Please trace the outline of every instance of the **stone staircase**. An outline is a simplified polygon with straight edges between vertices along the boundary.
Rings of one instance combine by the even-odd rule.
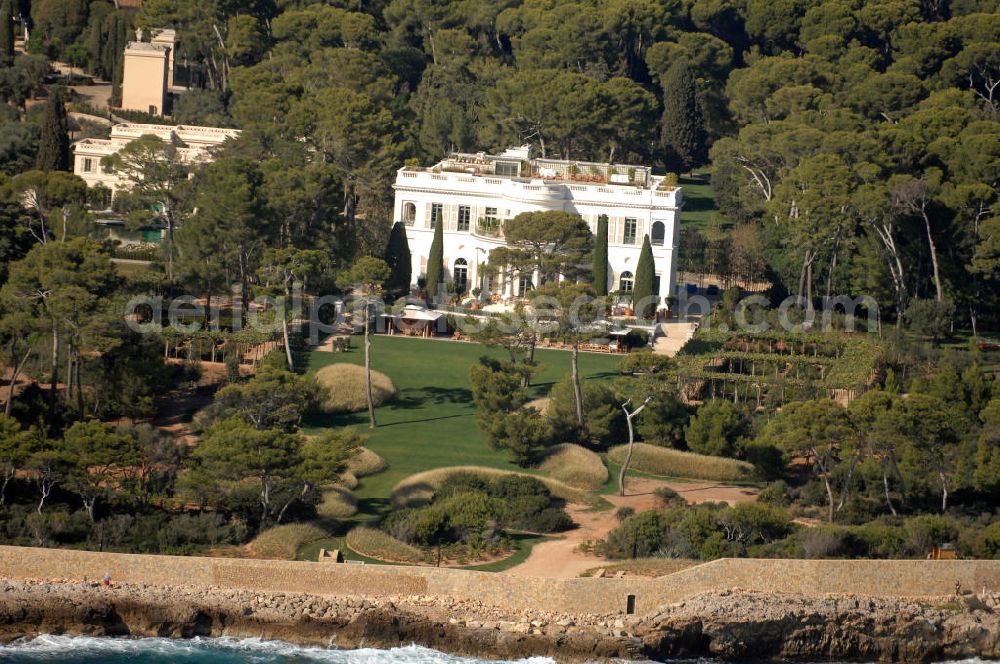
[[[669,356],[675,356],[693,335],[698,324],[691,321],[672,321],[658,324],[656,330],[653,342],[653,352]]]

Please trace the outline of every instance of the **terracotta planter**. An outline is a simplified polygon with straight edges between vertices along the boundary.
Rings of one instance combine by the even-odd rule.
[[[478,301],[474,301],[469,308],[473,311],[478,311],[480,306]]]
[[[633,315],[633,309],[630,307],[626,307],[624,310],[624,315],[628,317],[634,316]]]

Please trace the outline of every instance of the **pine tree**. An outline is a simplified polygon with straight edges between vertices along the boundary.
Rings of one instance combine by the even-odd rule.
[[[3,0],[0,4],[0,64],[7,65],[12,62],[14,55],[14,43],[13,6],[11,0]]]
[[[67,116],[61,90],[55,87],[50,92],[44,111],[39,148],[36,160],[36,167],[43,171],[66,171],[70,170],[69,140]]]
[[[657,296],[653,291],[655,276],[655,265],[648,233],[644,239],[636,269],[632,296],[635,316],[645,319],[652,318],[656,310]]]
[[[592,286],[595,293],[598,297],[606,296],[608,292],[608,216],[601,214],[598,219],[596,236],[593,253]]]
[[[443,279],[444,274],[443,257],[443,220],[439,219],[435,225],[433,241],[429,253],[426,276],[427,282],[427,302],[433,302],[435,297],[438,293],[438,288]]]
[[[385,261],[390,268],[391,274],[386,287],[392,295],[404,295],[408,293],[411,280],[411,255],[406,234],[405,225],[401,223],[395,223],[392,228],[385,253]]]
[[[661,131],[661,144],[667,153],[666,161],[681,172],[689,171],[707,162],[708,150],[704,116],[698,99],[697,84],[689,64],[683,58],[672,65],[665,75],[662,83],[664,92],[664,108]]]

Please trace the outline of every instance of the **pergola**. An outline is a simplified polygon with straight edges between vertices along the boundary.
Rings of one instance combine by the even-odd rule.
[[[426,338],[431,336],[430,329],[444,314],[440,312],[429,310],[416,305],[407,305],[397,314],[386,313],[381,315],[390,320],[391,324],[388,328],[388,335],[394,335],[397,329],[407,336],[418,336]]]

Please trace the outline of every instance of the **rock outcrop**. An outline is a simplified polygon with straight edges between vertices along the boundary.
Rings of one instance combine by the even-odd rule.
[[[663,608],[640,622],[636,629],[642,636],[645,651],[650,658],[710,655],[725,659],[758,658],[856,660],[914,663],[973,657],[1000,658],[1000,616],[985,603],[974,597],[954,597],[925,602],[848,596],[814,597],[752,592],[724,592],[699,595],[687,601]]]
[[[291,593],[266,593],[208,588],[42,582],[0,581],[0,642],[46,633],[103,636],[154,636],[176,638],[203,636],[261,637],[306,645],[386,648],[415,643],[459,655],[509,659],[546,655],[565,661],[713,656],[722,659],[859,660],[914,663],[971,657],[1000,658],[1000,616],[993,602],[967,597],[920,602],[848,596],[816,597],[737,591],[702,594],[643,616],[555,614],[537,611],[506,611],[484,603],[429,597],[336,597]]]

